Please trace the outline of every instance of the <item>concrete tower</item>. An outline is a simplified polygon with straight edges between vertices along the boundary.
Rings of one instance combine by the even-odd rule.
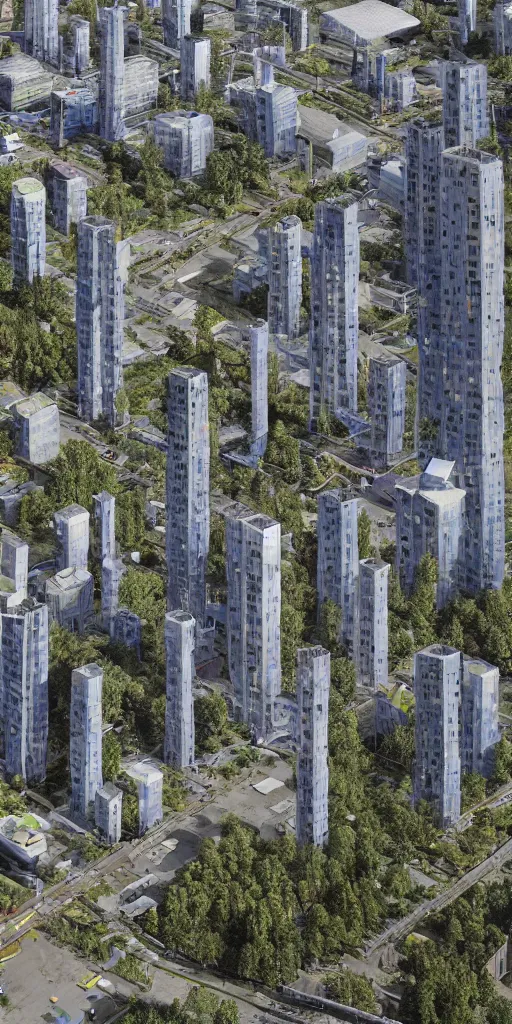
[[[441,343],[444,359],[441,369],[444,383],[441,424],[441,456],[455,462],[454,482],[466,491],[466,523],[462,587],[473,594],[488,587],[499,588],[503,583],[505,554],[504,504],[505,500],[503,455],[504,416],[501,371],[504,330],[504,206],[502,161],[490,153],[460,148],[445,150],[442,157],[441,252],[441,278],[443,285],[441,308]]]
[[[249,328],[251,375],[252,419],[252,429],[251,454],[257,458],[262,458],[266,451],[268,432],[268,339],[269,333],[267,323],[263,320],[259,320]]]
[[[459,146],[474,148],[479,139],[488,136],[489,130],[487,111],[487,69],[485,65],[469,61],[465,63],[453,62],[444,62],[441,67],[443,98],[443,114],[445,145],[448,148]]]
[[[329,780],[328,757],[328,719],[330,680],[330,653],[321,646],[298,649],[297,654],[297,670],[298,738],[299,748],[297,764],[296,835],[298,844],[310,843],[321,848],[328,840],[328,792]]]
[[[45,221],[46,203],[46,190],[41,182],[34,178],[20,178],[12,185],[11,207],[12,264],[14,284],[18,286],[26,282],[31,283],[36,276],[43,277],[45,270],[46,242],[46,225]]]
[[[116,396],[122,385],[122,360],[124,305],[124,289],[126,281],[129,250],[127,243],[116,243],[116,227],[114,222],[100,216],[89,216],[80,221],[78,234],[76,321],[78,346],[78,415],[89,423],[102,418],[111,426],[117,425],[120,418],[116,408]]]
[[[172,49],[179,50],[181,41],[184,37],[189,35],[191,27],[191,12],[192,4],[191,0],[162,0],[162,24],[163,28],[164,44]]]
[[[444,127],[420,119],[409,124],[406,142],[406,188],[404,224],[407,271],[408,282],[418,290],[417,330],[418,338],[418,359],[417,421],[420,464],[425,467],[435,451],[438,442],[442,402],[442,357],[440,349],[439,324],[441,301],[440,231],[441,175],[441,154],[444,149]]]
[[[124,46],[124,8],[117,5],[113,7],[100,7],[98,11],[100,40],[100,75],[99,98],[99,133],[101,138],[111,142],[120,141],[124,136],[124,101],[125,79]]]
[[[432,645],[417,653],[414,660],[415,736],[414,801],[426,800],[431,803],[434,816],[438,825],[443,828],[456,822],[460,816],[460,782],[461,766],[459,750],[459,724],[460,653],[452,648],[444,645]]]
[[[46,606],[28,599],[17,607],[1,614],[0,677],[3,700],[4,743],[6,772],[9,777],[19,775],[27,782],[41,782],[46,777],[48,727],[48,612]]]
[[[195,672],[194,658],[196,622],[190,613],[178,609],[165,615],[166,677],[166,701],[164,758],[165,762],[179,769],[193,765],[195,760],[194,706],[192,689]]]
[[[317,429],[319,417],[325,414],[336,418],[339,409],[357,412],[358,301],[359,258],[359,238],[357,220],[358,206],[350,195],[318,202],[316,206],[311,266],[311,314],[309,344],[309,356],[311,380],[310,391],[310,417],[312,429]]]
[[[74,504],[54,512],[54,525],[57,544],[57,569],[60,571],[73,567],[83,570],[87,570],[89,549],[89,513],[84,507]]]
[[[247,509],[226,521],[227,629],[229,674],[242,720],[250,725],[256,738],[261,739],[272,733],[274,719],[274,700],[281,690],[280,619],[281,607],[281,528],[279,523],[264,515],[258,515]]]
[[[39,61],[57,65],[59,53],[58,20],[59,7],[58,0],[25,0],[24,17],[24,46],[25,52]]]
[[[103,670],[96,664],[89,664],[73,670],[71,684],[70,729],[70,761],[71,793],[70,808],[72,812],[85,819],[93,814],[96,792],[103,786],[102,769],[102,692]]]
[[[167,530],[166,539],[168,577],[168,608],[173,609],[180,608],[191,613],[200,626],[204,626],[206,594],[205,578],[209,547],[210,516],[209,509],[209,475],[210,455],[208,409],[208,379],[206,373],[194,368],[180,367],[170,372],[168,379],[168,443],[166,489]]]
[[[499,669],[482,660],[462,657],[461,718],[461,763],[463,772],[476,773],[488,778],[492,775],[494,766],[494,748],[500,738],[498,719],[499,693]]]
[[[365,685],[377,690],[381,684],[386,684],[388,680],[388,578],[390,565],[380,559],[368,558],[359,562],[359,636],[358,667],[360,680]]]
[[[358,604],[357,597],[359,570],[358,537],[358,503],[356,498],[344,501],[339,491],[325,491],[319,496],[317,529],[318,533],[317,583],[319,616],[324,601],[331,600],[340,608],[342,614],[340,639],[351,655],[356,653],[358,629]]]
[[[100,560],[107,558],[115,558],[116,551],[115,532],[115,497],[106,491],[102,491],[98,494],[93,496],[94,504],[95,518],[99,526],[99,552]]]
[[[396,526],[396,567],[402,587],[407,594],[412,592],[418,567],[423,556],[428,553],[437,560],[438,572],[436,607],[441,608],[457,595],[463,573],[465,491],[454,486],[450,479],[455,463],[433,459],[423,474],[405,479],[395,488]]]
[[[300,331],[300,312],[302,300],[302,266],[301,243],[302,224],[297,216],[291,215],[277,222],[268,232],[268,317],[269,331],[271,335],[284,334],[290,339],[296,338]]]
[[[180,41],[180,60],[181,66],[180,89],[182,100],[193,100],[201,85],[206,89],[210,89],[210,76],[211,42],[209,37],[198,37],[191,35],[184,35]]]
[[[406,369],[404,361],[397,357],[384,355],[369,359],[368,408],[371,423],[370,456],[372,467],[385,471],[391,459],[402,451],[405,424],[406,382]]]
[[[460,40],[463,47],[467,44],[471,33],[476,31],[477,21],[477,4],[476,0],[458,0],[459,24]]]

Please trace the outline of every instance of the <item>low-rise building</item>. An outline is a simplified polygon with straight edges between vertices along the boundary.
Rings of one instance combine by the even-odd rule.
[[[35,465],[42,465],[56,458],[60,448],[60,421],[58,405],[41,391],[16,403],[13,409],[13,416],[15,435],[15,449],[17,456],[25,459]]]
[[[158,62],[141,55],[125,58],[124,69],[124,119],[151,110],[157,106],[157,101],[159,81],[159,67]]]
[[[110,846],[120,843],[121,835],[122,813],[122,791],[115,787],[113,783],[106,781],[102,787],[96,790],[95,799],[95,823],[102,839]]]
[[[47,103],[51,92],[53,80],[52,76],[45,71],[39,61],[21,53],[17,53],[11,57],[3,58],[0,64],[0,105],[4,110],[15,112],[41,106]]]
[[[61,571],[46,581],[45,590],[45,600],[47,605],[50,622],[54,621],[71,632],[83,633],[87,625],[92,621],[94,614],[94,583],[92,575],[87,570],[71,567]]]
[[[50,99],[50,132],[52,141],[57,147],[62,147],[66,141],[80,134],[97,133],[99,124],[98,100],[96,94],[87,88],[52,91]]]
[[[154,140],[162,152],[164,165],[176,178],[189,178],[205,172],[207,158],[214,148],[214,129],[212,116],[192,111],[176,111],[157,115],[152,124]]]
[[[151,764],[144,762],[138,762],[137,764],[126,769],[126,773],[135,783],[137,787],[139,804],[139,835],[143,835],[146,831],[163,818],[162,801],[163,775],[161,771]]]

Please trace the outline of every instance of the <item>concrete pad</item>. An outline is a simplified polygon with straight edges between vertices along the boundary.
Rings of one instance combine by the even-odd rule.
[[[264,795],[267,795],[274,790],[283,786],[284,782],[275,778],[269,777],[262,780],[258,783],[254,784],[253,787],[256,791]]]

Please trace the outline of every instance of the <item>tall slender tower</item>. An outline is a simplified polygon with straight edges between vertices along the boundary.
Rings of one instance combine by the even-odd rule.
[[[204,625],[206,594],[205,578],[209,547],[210,516],[209,507],[209,476],[210,454],[208,410],[208,380],[206,372],[193,368],[180,367],[170,372],[168,379],[168,443],[166,489],[166,503],[167,525],[166,540],[168,579],[168,608],[174,609],[180,608],[191,613],[200,627]]]
[[[1,691],[3,695],[3,708],[5,763],[8,777],[19,775],[27,782],[39,782],[45,779],[46,773],[48,731],[48,611],[46,606],[29,599],[17,607],[1,614],[0,671]]]
[[[78,402],[79,416],[89,422],[103,417],[111,427],[119,422],[116,406],[116,396],[122,384],[122,360],[124,305],[124,290],[126,279],[128,247],[126,243],[116,243],[114,222],[100,216],[89,216],[81,220],[78,227],[77,285],[76,314],[78,349]]]
[[[207,36],[196,36],[188,34],[180,38],[180,92],[183,100],[193,100],[202,85],[206,90],[210,88],[211,77],[210,73],[211,51],[211,39]]]
[[[93,663],[81,667],[72,671],[70,718],[70,742],[71,810],[84,818],[93,814],[96,792],[103,786],[102,769],[102,689],[103,671],[98,665]]]
[[[310,843],[321,848],[328,840],[328,792],[329,780],[328,757],[328,719],[330,680],[330,653],[321,646],[297,649],[297,671],[298,737],[299,749],[297,763],[296,836],[298,844]]]
[[[386,469],[391,458],[402,452],[405,424],[406,386],[406,369],[404,361],[397,357],[386,355],[369,358],[368,407],[371,423],[370,452],[371,464],[377,469]]]
[[[358,634],[358,607],[357,594],[359,571],[358,536],[358,503],[356,498],[344,501],[339,491],[325,491],[319,496],[317,529],[318,533],[317,585],[318,597],[318,612],[320,616],[322,604],[328,599],[334,602],[341,611],[341,628],[340,639],[350,654],[355,654]]]
[[[465,46],[468,42],[470,34],[476,30],[477,20],[477,4],[476,0],[458,0],[459,26],[461,44]]]
[[[46,191],[41,181],[35,178],[21,178],[14,182],[12,187],[11,204],[12,263],[14,284],[19,285],[25,282],[31,283],[36,276],[43,277],[45,269],[46,245]]]
[[[414,660],[415,734],[414,801],[426,800],[431,803],[436,822],[442,827],[453,824],[460,816],[460,777],[461,765],[459,747],[459,702],[461,659],[459,651],[445,645],[432,645],[417,653]]]
[[[266,450],[268,433],[268,325],[264,320],[260,320],[249,327],[251,374],[252,420],[252,429],[251,454],[257,458],[262,458]]]
[[[409,124],[406,142],[406,191],[404,224],[407,276],[409,282],[418,291],[417,331],[418,343],[417,440],[422,468],[426,466],[435,450],[440,426],[442,399],[442,380],[439,323],[441,300],[440,230],[441,174],[441,154],[444,149],[444,126],[419,119]]]
[[[459,146],[474,148],[479,139],[487,136],[489,132],[487,109],[487,69],[485,65],[469,61],[464,63],[456,62],[444,62],[441,67],[443,98],[443,114],[445,145],[448,148]]]
[[[57,0],[25,0],[24,21],[24,46],[25,52],[39,61],[57,65],[59,52],[58,19],[59,4]]]
[[[309,341],[311,382],[310,389],[310,418],[312,429],[316,428],[322,412],[336,418],[340,408],[355,413],[357,409],[358,298],[358,287],[360,255],[357,219],[358,206],[351,196],[342,196],[316,203],[313,243],[311,261],[311,316]]]
[[[124,99],[125,77],[124,48],[124,9],[116,4],[114,7],[100,7],[98,11],[100,39],[100,77],[99,100],[99,133],[101,138],[112,142],[121,140],[124,136]]]
[[[258,515],[246,509],[237,516],[226,520],[227,623],[228,659],[230,677],[243,721],[250,725],[257,739],[264,739],[272,732],[274,720],[274,700],[281,690],[281,657],[280,624],[281,602],[281,528],[279,523],[264,515]]]
[[[179,50],[182,38],[190,34],[191,24],[191,9],[192,5],[191,0],[162,0],[162,24],[163,28],[164,44],[170,48]]]
[[[504,507],[505,496],[503,454],[504,415],[501,370],[504,330],[504,208],[502,160],[486,152],[461,147],[447,150],[442,155],[441,254],[441,279],[443,284],[441,312],[441,343],[444,359],[442,366],[444,389],[441,422],[441,451],[435,453],[455,462],[454,483],[465,490],[465,535],[462,588],[473,593],[488,587],[499,588],[503,582],[505,552]]]
[[[388,577],[390,565],[378,558],[368,558],[360,561],[359,590],[359,633],[358,666],[359,675],[362,682],[375,690],[388,681]]]
[[[284,334],[290,339],[296,338],[300,330],[300,312],[302,300],[302,266],[301,243],[302,224],[297,216],[292,215],[282,219],[268,231],[268,317],[270,334]]]
[[[166,700],[164,758],[165,762],[177,768],[183,768],[194,764],[195,752],[194,707],[192,689],[195,672],[194,658],[196,622],[190,613],[178,609],[167,613],[165,617],[166,677]]]
[[[488,779],[493,773],[494,763],[494,749],[500,738],[499,721],[499,669],[480,659],[462,657],[461,700],[461,761],[462,771],[481,774]]]
[[[115,538],[115,497],[108,492],[104,490],[97,495],[93,495],[95,511],[95,517],[99,525],[99,554],[101,560],[108,558],[112,559],[115,558],[116,549]]]

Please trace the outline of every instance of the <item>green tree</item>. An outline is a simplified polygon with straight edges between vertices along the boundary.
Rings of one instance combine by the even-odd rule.
[[[363,508],[358,517],[358,535],[359,559],[365,559],[370,557],[372,552],[371,539],[371,520],[366,510]]]
[[[220,693],[214,692],[207,695],[196,698],[194,704],[195,738],[196,748],[199,753],[214,752],[219,749],[222,736],[226,729],[228,723],[226,702]]]
[[[328,997],[344,1005],[351,1006],[366,1012],[375,1014],[377,1010],[377,1005],[371,982],[363,975],[358,975],[347,969],[343,969],[337,974],[328,974],[324,980]]]
[[[121,745],[114,732],[110,731],[103,737],[102,748],[102,764],[103,780],[108,781],[115,782],[120,771],[121,763]]]
[[[115,495],[118,490],[116,474],[114,468],[99,457],[95,450],[88,442],[71,439],[62,446],[58,456],[49,466],[52,476],[49,494],[57,509],[75,502],[92,511],[93,495],[104,489]]]

